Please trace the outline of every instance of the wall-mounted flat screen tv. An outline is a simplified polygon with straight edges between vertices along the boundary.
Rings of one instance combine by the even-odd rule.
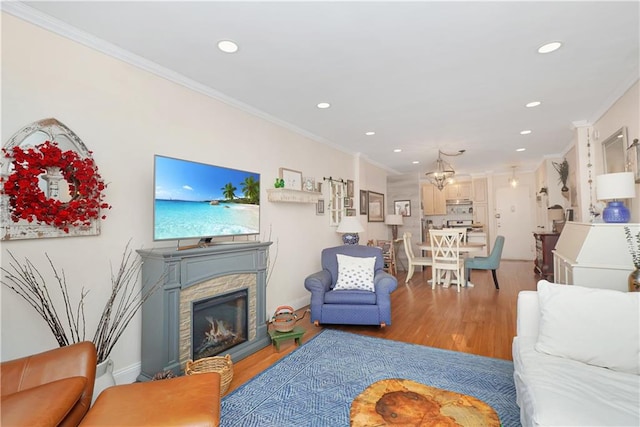
[[[260,175],[256,173],[158,155],[154,155],[154,191],[153,236],[154,241],[198,238],[207,241],[212,238],[222,236],[256,235],[260,233]]]

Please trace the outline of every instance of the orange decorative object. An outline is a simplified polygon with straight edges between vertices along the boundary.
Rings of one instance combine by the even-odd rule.
[[[350,413],[351,427],[416,426],[475,426],[500,427],[499,415],[489,405],[474,397],[432,387],[405,379],[387,379],[373,383],[362,392],[352,403]]]

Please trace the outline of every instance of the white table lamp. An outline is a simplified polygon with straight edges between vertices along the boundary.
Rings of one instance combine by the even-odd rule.
[[[392,229],[392,236],[393,240],[397,240],[398,232],[398,227],[399,225],[403,225],[403,219],[402,215],[396,214],[390,214],[386,216],[385,222],[387,225],[391,225]]]
[[[342,238],[344,244],[358,244],[359,240],[359,236],[358,233],[364,231],[364,229],[357,217],[350,217],[344,216],[341,221],[336,230],[339,233],[343,234]]]
[[[630,219],[630,213],[627,207],[619,199],[635,198],[635,182],[633,172],[620,172],[601,175],[596,176],[596,198],[599,200],[609,200],[607,207],[603,210],[602,215],[604,222],[609,223],[628,223]]]

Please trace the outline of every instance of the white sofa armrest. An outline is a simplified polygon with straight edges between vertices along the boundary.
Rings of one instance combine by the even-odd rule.
[[[540,312],[538,296],[536,291],[522,291],[518,293],[517,306],[517,314],[516,335],[520,337],[537,337],[539,332],[539,328]]]

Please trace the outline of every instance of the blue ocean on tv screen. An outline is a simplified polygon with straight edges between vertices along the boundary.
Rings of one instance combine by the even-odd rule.
[[[211,236],[224,236],[244,234],[259,234],[259,205],[221,202],[217,205],[213,205],[206,201],[189,201],[161,200],[155,199],[155,222],[154,239],[159,240],[165,239],[192,238]]]

